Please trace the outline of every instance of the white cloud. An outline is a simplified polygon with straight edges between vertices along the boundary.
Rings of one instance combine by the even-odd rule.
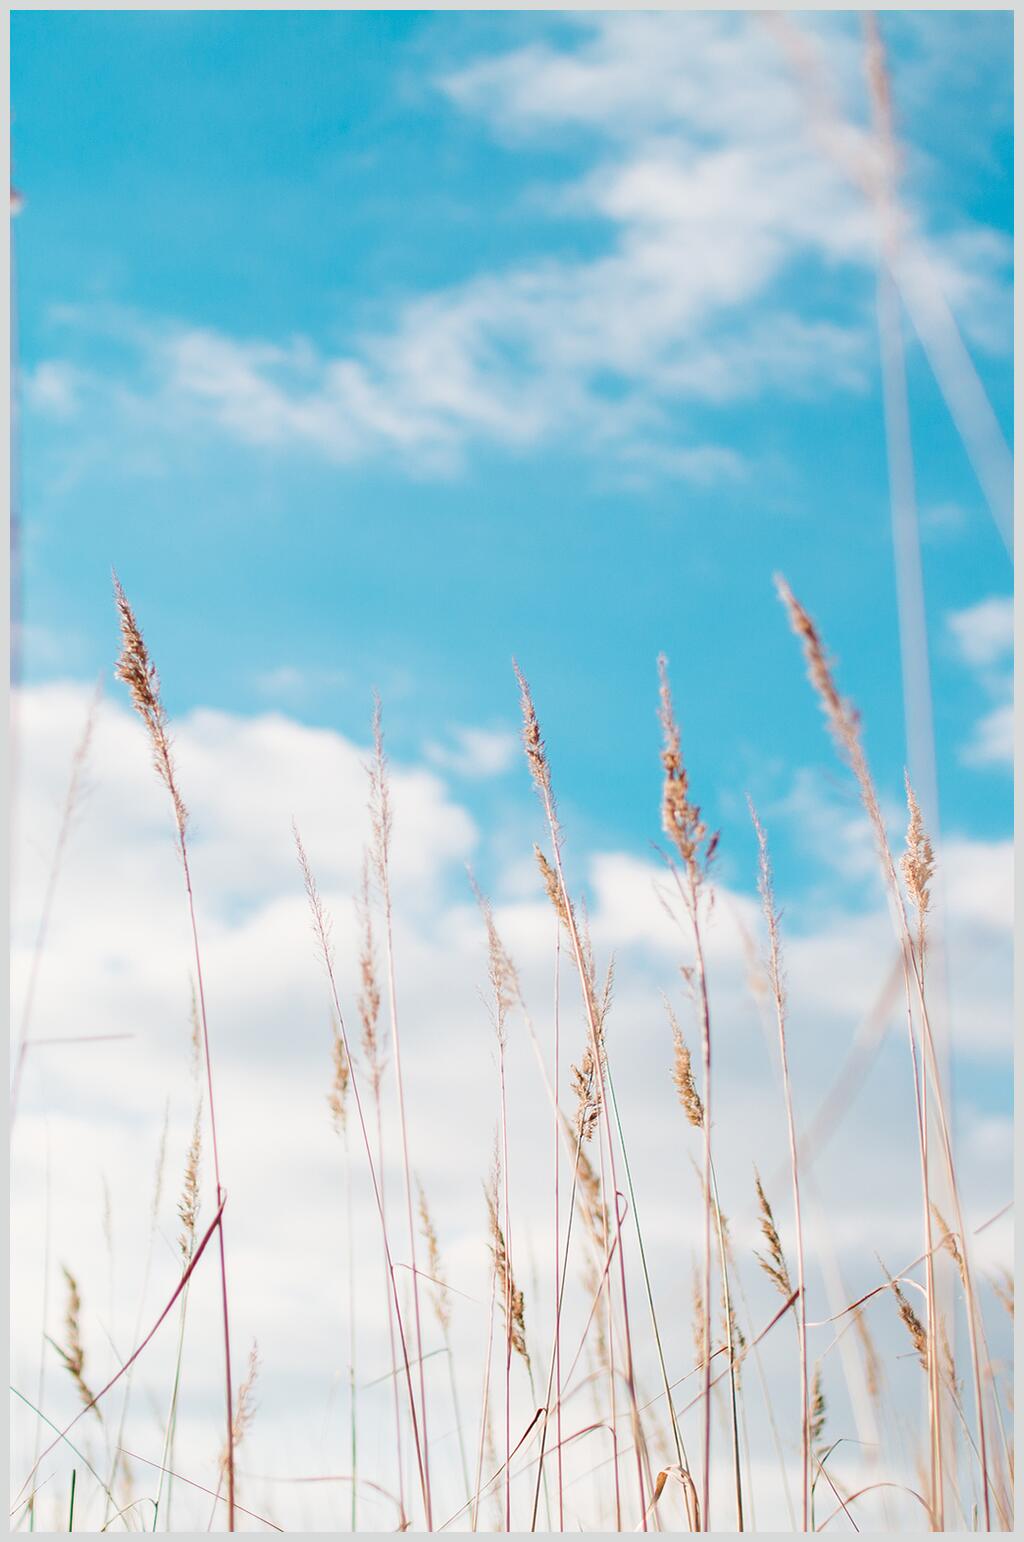
[[[964,764],[983,769],[1012,766],[1014,747],[1012,691],[1013,601],[1009,597],[991,596],[963,610],[951,613],[946,620],[959,657],[976,671],[981,688],[996,702],[977,722],[960,752]]]
[[[567,44],[542,43],[477,60],[439,82],[449,99],[499,133],[548,141],[575,126],[592,133],[589,170],[549,191],[544,202],[560,219],[577,215],[606,229],[605,248],[586,258],[535,258],[403,301],[388,322],[332,352],[304,338],[272,342],[177,324],[135,331],[155,389],[160,424],[212,426],[245,443],[310,451],[341,463],[397,451],[408,470],[449,474],[473,444],[491,442],[519,452],[559,435],[626,466],[703,483],[735,477],[741,464],[734,445],[682,441],[670,414],[682,402],[722,405],[769,391],[797,394],[862,388],[873,346],[870,289],[876,249],[873,217],[862,196],[807,133],[806,110],[783,52],[758,16],[602,15],[575,21]],[[958,231],[927,241],[918,221],[905,233],[906,267],[941,288],[964,313],[989,316],[1005,285],[1005,254],[992,231]],[[828,49],[849,107],[862,89],[859,44],[828,23]],[[806,284],[788,301],[781,286],[790,274],[809,265],[824,279],[812,306]],[[862,131],[846,125],[846,153],[869,158]]]
[[[982,768],[1012,766],[1014,754],[1014,732],[1013,709],[1012,704],[1004,704],[983,715],[976,725],[961,754],[965,764]]]
[[[481,778],[498,776],[508,770],[518,758],[520,745],[519,735],[511,729],[490,729],[468,726],[455,726],[451,732],[451,742],[447,745],[433,741],[424,746],[427,759],[433,764],[467,778]]]
[[[181,781],[192,815],[193,865],[217,1086],[219,1130],[229,1205],[226,1229],[237,1357],[257,1335],[265,1361],[258,1417],[246,1445],[245,1471],[290,1476],[336,1470],[343,1449],[348,1316],[343,1149],[326,1116],[330,1042],[326,1000],[291,844],[290,817],[296,814],[333,919],[343,1006],[351,1013],[359,976],[352,896],[367,831],[365,747],[274,713],[251,718],[199,709],[173,724]],[[13,1381],[24,1390],[36,1385],[47,1213],[52,1237],[48,1329],[60,1328],[62,1260],[80,1277],[89,1370],[98,1379],[132,1335],[143,1276],[155,1157],[166,1101],[170,1106],[169,1164],[145,1315],[153,1316],[174,1279],[175,1193],[195,1098],[188,1073],[190,942],[167,809],[140,728],[119,703],[99,712],[85,799],[66,855],[39,981],[35,1027],[39,1036],[129,1031],[130,1040],[32,1051],[13,1143]],[[489,1164],[497,1106],[494,1038],[481,997],[487,968],[483,931],[463,875],[483,836],[434,770],[393,764],[397,982],[413,1160],[431,1199],[456,1300],[455,1329],[460,1394],[469,1429],[475,1424],[488,1286],[481,1179]],[[567,848],[570,872],[588,877],[590,926],[601,969],[614,951],[617,984],[607,1038],[659,1299],[669,1302],[701,1233],[686,1136],[668,1073],[672,1046],[657,992],[669,991],[690,1031],[679,968],[689,951],[658,897],[666,878],[655,864],[615,850],[584,860]],[[740,1251],[756,1243],[749,1165],[785,1162],[785,1125],[774,1095],[776,1068],[748,992],[745,932],[760,934],[754,897],[723,889],[707,935],[715,1030],[719,1179]],[[902,1039],[883,1049],[863,1099],[849,1106],[814,1177],[839,1219],[836,1239],[851,1289],[875,1276],[871,1248],[897,1263],[915,1231],[912,1131]],[[891,961],[885,914],[820,911],[800,933],[785,922],[794,1074],[802,1119],[809,1119]],[[968,1027],[960,1052],[975,1063],[1000,1063],[1010,1052],[1010,846],[963,840],[940,854],[948,879],[956,1017]],[[16,1025],[69,757],[86,709],[88,688],[60,683],[20,693],[21,746],[12,968]],[[508,1074],[515,1238],[535,1353],[543,1360],[548,1331],[550,1192],[544,1090],[518,1016],[509,1025]],[[191,1302],[179,1469],[202,1483],[216,1477],[219,1353],[215,1271],[201,1270]],[[554,923],[539,886],[499,872],[494,885],[498,926],[515,956],[546,1056],[550,1058]],[[372,1381],[388,1367],[373,1210],[353,1130],[359,1380]],[[965,1194],[976,1221],[998,1208],[1009,1192],[1008,1152],[990,1114],[962,1106]],[[155,1460],[173,1364],[174,1332],[159,1337],[140,1364],[128,1446]],[[337,1494],[302,1495],[247,1477],[243,1502],[288,1524],[332,1525]],[[454,1511],[459,1488],[446,1375],[441,1360],[429,1362],[439,1501]],[[360,1436],[366,1475],[382,1476],[388,1440],[389,1388],[363,1393]],[[561,991],[561,1092],[585,1035],[569,971]],[[395,1110],[388,1101],[386,1169],[398,1258],[405,1259]],[[59,1421],[74,1413],[76,1392],[53,1357],[44,1388],[44,1408]],[[687,1323],[668,1312],[667,1345],[673,1366],[690,1366]],[[108,1260],[98,1220],[102,1174],[111,1185],[115,1255]],[[31,1461],[32,1426],[19,1415],[13,1440],[16,1483]],[[656,1385],[642,1313],[637,1322],[639,1375],[652,1396]],[[754,1313],[763,1320],[772,1308],[753,1271],[748,1281]],[[514,1389],[515,1415],[524,1425],[533,1407],[526,1383]],[[786,1374],[787,1354],[766,1343],[767,1374]],[[571,1332],[580,1332],[586,1309],[572,1287]],[[875,1329],[895,1344],[900,1324],[881,1313]],[[842,1423],[845,1395],[839,1382],[829,1403]],[[204,1214],[210,1215],[209,1161],[204,1164]],[[574,1474],[600,1457],[580,1452]]]
[[[79,407],[82,378],[75,366],[64,360],[42,360],[24,376],[23,387],[26,400],[30,407],[41,414],[63,420],[74,416]]]
[[[961,657],[969,664],[978,668],[1003,662],[1013,648],[1013,601],[1010,597],[992,596],[949,616],[948,624]]]
[[[282,699],[292,703],[307,699],[319,693],[334,691],[351,684],[349,672],[340,669],[282,664],[258,673],[255,679],[256,688],[267,697]]]

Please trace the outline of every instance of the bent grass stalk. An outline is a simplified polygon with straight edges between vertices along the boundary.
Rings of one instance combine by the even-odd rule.
[[[390,1022],[394,1051],[402,1148],[416,1343],[419,1374],[421,1438],[420,1460],[422,1468],[426,1528],[433,1531],[423,1348],[414,1215],[412,1170],[410,1161],[399,1026],[393,936],[390,866],[391,807],[386,757],[384,753],[381,702],[376,697],[373,716],[374,758],[370,771],[373,836],[372,856],[384,906],[386,955]]]
[[[753,804],[748,800],[751,817],[757,835],[759,859],[759,888],[769,941],[768,976],[775,1010],[790,1156],[797,1259],[797,1286],[799,1293],[798,1323],[801,1401],[802,1528],[806,1533],[810,1526],[810,1476],[811,1442],[808,1374],[805,1260],[799,1177],[798,1148],[789,1070],[786,1031],[786,997],[781,958],[779,914],[775,899],[772,870],[766,835]]]
[[[361,979],[358,1003],[362,1032],[362,1046],[374,1100],[378,1169],[382,1210],[387,1214],[386,1176],[384,1156],[382,1091],[384,1070],[383,1050],[379,1030],[380,994],[376,974],[374,941],[369,892],[369,853],[364,853],[361,891],[357,909],[361,932],[360,973]],[[398,1354],[395,1337],[394,1304],[389,1283],[389,1266],[386,1247],[382,1255],[388,1323],[400,1512],[402,1523],[406,1524],[404,1444],[400,1403]]]
[[[674,714],[665,655],[658,656],[660,709],[659,716],[665,741],[661,757],[664,774],[662,801],[662,824],[683,863],[686,876],[685,886],[674,860],[667,861],[691,924],[696,962],[695,969],[702,1043],[704,1084],[703,1103],[705,1228],[704,1233],[704,1311],[705,1373],[704,1440],[701,1503],[704,1530],[710,1528],[711,1385],[710,1381],[712,1180],[711,1041],[710,1010],[700,913],[703,886],[718,842],[717,833],[709,834],[698,807],[690,797],[688,773],[681,752],[680,733]]]
[[[925,1061],[921,1077],[930,1076],[935,1099],[940,1142],[957,1228],[964,1243],[964,1284],[982,1476],[985,1528],[991,1530],[991,1510],[987,1457],[987,1439],[978,1333],[978,1312],[944,1094],[934,1046],[924,982],[923,963],[918,957],[878,798],[862,744],[859,718],[853,706],[840,695],[818,630],[781,576],[776,577],[776,588],[790,618],[792,629],[801,641],[810,678],[840,754],[854,777],[875,838],[876,849],[893,913],[895,927],[918,1006]]]
[[[228,1295],[222,1214],[226,1196],[221,1179],[212,1070],[202,965],[187,842],[188,813],[178,787],[165,709],[161,700],[159,676],[151,660],[140,629],[116,573],[112,579],[122,635],[122,650],[116,666],[116,674],[128,688],[134,705],[149,735],[155,770],[170,795],[174,816],[178,850],[183,873],[192,939],[206,1075],[211,1138],[218,1209],[218,1242],[221,1284],[225,1374],[227,1434],[228,1530],[235,1530],[235,1467],[233,1449],[233,1402]]]
[[[609,1161],[609,1172],[613,1193],[618,1190],[613,1135],[604,1089],[604,1052],[598,1015],[579,932],[566,881],[561,856],[561,832],[557,817],[547,757],[529,687],[518,666],[513,663],[520,690],[523,719],[523,743],[534,784],[542,802],[548,826],[559,895],[582,993],[590,1040],[590,1046]],[[625,1375],[630,1394],[631,1413],[636,1433],[638,1416],[623,1248],[621,1244],[621,1218],[616,1204],[616,1216],[626,1362]],[[640,1530],[647,1531],[647,1510],[643,1469],[638,1440],[635,1433],[640,1510]]]
[[[314,933],[328,979],[332,1003],[351,1072],[351,1085],[383,1238],[390,1290],[393,1301],[401,1348],[424,1510],[428,1512],[428,1503],[425,1468],[410,1363],[398,1294],[393,1261],[377,1171],[374,1163],[359,1085],[338,993],[332,951],[329,938],[330,922],[319,893],[297,826],[293,828],[299,863],[311,912]]]

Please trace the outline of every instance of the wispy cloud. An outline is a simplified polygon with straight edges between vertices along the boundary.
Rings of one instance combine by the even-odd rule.
[[[997,703],[978,720],[961,752],[963,763],[980,768],[1007,767],[1013,763],[1012,660],[1013,644],[1013,601],[1009,597],[993,596],[952,614],[947,618],[949,631],[961,659],[975,671],[982,689]]]
[[[960,655],[971,666],[979,668],[1003,663],[1011,653],[1013,645],[1013,600],[1007,597],[992,596],[969,607],[951,614],[948,623]]]
[[[296,450],[343,463],[398,453],[406,470],[450,475],[474,445],[491,444],[522,452],[560,436],[579,450],[635,468],[641,445],[649,471],[700,483],[735,477],[743,459],[726,426],[711,441],[679,426],[679,409],[691,403],[721,409],[769,391],[796,396],[857,390],[865,384],[871,346],[870,278],[875,260],[874,217],[865,200],[814,142],[784,54],[758,17],[677,14],[591,17],[573,23],[568,39],[499,52],[441,77],[437,87],[460,110],[503,138],[548,143],[575,129],[590,137],[580,170],[546,190],[540,202],[557,221],[581,218],[605,231],[604,244],[587,257],[526,259],[402,301],[387,321],[334,352],[307,338],[278,341],[164,321],[134,328],[144,395],[167,423],[278,450]],[[906,234],[906,261],[942,287],[985,343],[1002,336],[992,319],[1006,293],[1004,242],[992,231],[961,228],[931,237],[917,218]],[[860,79],[859,54],[842,29],[829,30],[829,54],[844,90],[852,94]],[[41,384],[40,405],[60,410],[62,366],[54,362]],[[871,158],[864,132],[847,127],[852,153]]]
[[[432,741],[425,746],[426,757],[433,764],[458,775],[470,778],[496,777],[508,770],[518,758],[520,741],[517,733],[510,729],[490,729],[468,726],[457,726],[452,730],[449,744]]]

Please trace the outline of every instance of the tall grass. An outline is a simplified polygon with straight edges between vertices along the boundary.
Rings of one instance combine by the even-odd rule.
[[[668,1177],[663,1193],[637,1182],[640,1108],[628,1109],[615,1073],[635,1045],[613,1014],[614,961],[597,959],[583,897],[573,894],[553,775],[530,688],[517,668],[527,772],[540,801],[546,849],[535,848],[536,897],[550,906],[555,928],[554,1000],[536,1017],[492,905],[479,894],[479,953],[495,1050],[497,1142],[483,1197],[462,1231],[489,1253],[488,1295],[471,1312],[422,1184],[413,1192],[409,1114],[421,1095],[415,1058],[402,1070],[400,1036],[415,1037],[418,1013],[399,1023],[392,850],[394,814],[378,706],[370,771],[370,838],[350,968],[339,968],[331,918],[297,827],[296,850],[331,1012],[331,1069],[326,1112],[344,1144],[337,1213],[345,1233],[346,1274],[331,1286],[347,1312],[347,1337],[324,1351],[348,1381],[347,1471],[327,1476],[351,1485],[344,1514],[353,1534],[373,1516],[365,1498],[393,1496],[402,1530],[419,1521],[428,1529],[538,1530],[542,1512],[548,1529],[693,1530],[748,1529],[799,1464],[799,1530],[858,1526],[913,1505],[932,1530],[972,1516],[970,1489],[978,1489],[977,1526],[1012,1529],[1013,1445],[979,1301],[975,1237],[968,1224],[931,1023],[928,966],[930,889],[940,858],[908,779],[905,850],[894,855],[855,709],[841,694],[819,629],[782,579],[778,588],[838,752],[852,775],[873,838],[902,961],[912,1080],[905,1112],[920,1168],[922,1250],[893,1273],[870,1264],[870,1287],[848,1300],[818,1221],[812,1143],[802,1139],[792,1073],[804,1046],[790,1019],[781,922],[766,834],[751,803],[766,954],[756,979],[777,1054],[781,1097],[749,1137],[755,1178],[749,1193],[727,1193],[738,1154],[726,1141],[714,1050],[720,1029],[709,940],[719,836],[707,826],[691,786],[664,658],[658,661],[660,816],[669,886],[664,901],[681,937],[679,967],[693,1014],[696,1052],[671,1004],[664,1055],[646,1069],[673,1087],[685,1119],[661,1170],[673,1174],[689,1140],[701,1146],[696,1199]],[[34,1416],[56,1436],[34,1462],[16,1497],[15,1525],[36,1525],[45,1459],[59,1448],[72,1454],[76,1525],[93,1497],[108,1529],[125,1528],[148,1499],[152,1528],[171,1527],[171,1484],[214,1500],[204,1524],[240,1516],[277,1527],[267,1505],[245,1510],[237,1503],[237,1449],[257,1416],[255,1345],[239,1387],[233,1387],[222,1181],[203,967],[189,861],[188,826],[156,671],[121,585],[115,585],[123,645],[117,671],[144,723],[157,772],[171,800],[195,971],[195,1119],[179,1198],[178,1283],[148,1333],[140,1307],[131,1355],[96,1392],[93,1303],[68,1265],[63,1325],[51,1343],[81,1407],[64,1429],[39,1407]],[[180,1470],[176,1453],[192,1278],[217,1237],[227,1428],[217,1459],[227,1498]],[[152,1490],[121,1503],[113,1481],[134,1451],[130,1373],[177,1305],[174,1379],[160,1415],[159,1461],[138,1458],[152,1472]],[[384,1275],[372,1306],[391,1349],[384,1458],[361,1433],[370,1398],[358,1384],[357,1286],[366,1301],[382,1255]],[[887,1367],[868,1324],[888,1302],[928,1390],[923,1428],[910,1427],[886,1400]],[[837,1346],[844,1377],[862,1377],[877,1438],[867,1483],[842,1431]],[[964,1298],[973,1399],[964,1399],[951,1327],[938,1309],[935,1278],[938,1259],[954,1271]],[[529,1129],[546,1172],[549,1212],[535,1217],[518,1200],[519,1131]],[[551,1237],[552,1293],[521,1290],[523,1236]],[[785,1129],[790,1189],[782,1204],[760,1148],[774,1113]],[[528,1106],[508,1067],[518,1037],[532,1049],[542,1095]],[[947,1223],[929,1181],[929,1108],[952,1206]],[[439,1332],[449,1383],[428,1405],[428,1331]],[[216,1199],[214,1218],[200,1232],[201,1162],[207,1128]],[[392,1227],[384,1181],[389,1166],[403,1173],[401,1244]],[[85,1413],[108,1442],[106,1481],[84,1435],[68,1436]],[[769,1480],[755,1462],[752,1439],[770,1431],[783,1471]],[[354,1193],[367,1183],[379,1234],[358,1235]],[[743,1278],[761,1268],[777,1293],[769,1309],[749,1296]],[[479,1389],[479,1422],[464,1432],[459,1389]],[[374,938],[374,896],[383,922],[385,1025]],[[583,1031],[582,1047],[567,1075],[563,1041],[570,1020]],[[1012,1311],[1012,1281],[994,1280],[991,1306]],[[125,1378],[119,1419],[106,1413],[105,1398]],[[761,1404],[742,1372],[752,1354],[761,1380]],[[405,1455],[414,1455],[419,1497],[406,1493]],[[559,971],[571,967],[578,1002],[567,1002]],[[698,1243],[692,1293],[687,1273],[689,1238]],[[384,1128],[398,1129],[398,1152],[390,1164]],[[350,1035],[347,979],[362,1033]],[[683,1349],[692,1301],[694,1353]],[[584,1390],[594,1401],[593,1417],[578,1412]],[[64,1525],[73,1510],[68,1491],[59,1500]],[[422,1292],[436,1320],[424,1322]],[[771,1379],[760,1357],[772,1350]]]

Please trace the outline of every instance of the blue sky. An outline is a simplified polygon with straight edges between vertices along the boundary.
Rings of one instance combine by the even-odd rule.
[[[107,572],[116,564],[148,627],[173,711],[199,704],[256,712],[271,707],[361,736],[373,684],[384,691],[394,751],[412,755],[460,725],[514,725],[513,653],[534,681],[565,799],[582,838],[645,841],[655,835],[654,656],[669,653],[695,777],[715,818],[734,822],[745,864],[742,793],[782,798],[793,763],[828,764],[828,752],[769,579],[781,568],[821,622],[869,726],[869,747],[895,796],[903,755],[895,601],[871,266],[860,201],[813,139],[780,46],[755,19],[356,14],[21,13],[13,18],[13,167],[27,205],[17,224],[27,677],[90,677],[109,663],[114,640]],[[910,215],[948,294],[1004,432],[1010,423],[1011,20],[1008,14],[886,17]],[[1011,588],[1008,558],[923,352],[910,341],[910,385],[945,820],[980,837],[1006,833],[1011,812],[1007,768],[964,764],[963,747],[989,699],[951,640],[947,616]],[[838,16],[813,22],[843,116],[865,123],[859,24]],[[682,78],[677,101],[636,84],[652,51]],[[499,796],[529,797],[516,777]]]
[[[195,1109],[186,1045],[190,950],[164,792],[112,669],[118,644],[109,570],[118,569],[159,664],[187,803],[214,1035],[240,1345],[258,1334],[266,1359],[252,1471],[333,1471],[343,1412],[327,1342],[340,1344],[338,1197],[340,1146],[327,1118],[328,1022],[289,825],[296,814],[336,928],[342,1001],[359,989],[352,897],[361,877],[371,692],[381,690],[393,767],[396,948],[415,1163],[427,1186],[456,1288],[485,1300],[490,1282],[478,1180],[491,1160],[496,1095],[483,933],[465,878],[469,862],[489,893],[543,1038],[551,1028],[552,918],[530,854],[540,817],[519,750],[514,655],[531,680],[551,754],[573,887],[585,889],[598,967],[617,961],[609,1045],[651,1239],[657,1292],[677,1292],[702,1221],[679,1197],[690,1183],[661,992],[680,1002],[688,945],[660,903],[657,653],[667,652],[694,793],[722,834],[709,951],[716,1043],[716,1166],[739,1243],[759,1246],[749,1162],[784,1163],[786,1134],[751,990],[750,936],[760,935],[748,790],[769,827],[783,913],[797,1122],[810,1126],[870,1016],[896,953],[877,870],[849,778],[837,763],[771,580],[780,569],[818,621],[862,715],[885,810],[900,840],[904,722],[875,295],[878,212],[863,187],[876,173],[859,18],[825,13],[775,25],[745,14],[32,12],[12,16],[13,178],[24,202],[15,224],[24,680],[19,704],[13,995],[22,1004],[68,768],[97,674],[107,682],[34,998],[36,1038],[125,1030],[130,1041],[29,1057],[17,1132],[17,1383],[34,1386],[46,1310],[46,1220],[82,1280],[94,1366],[131,1333],[145,1266],[134,1217],[150,1214],[149,1163],[169,1108],[171,1164],[187,1150]],[[950,311],[976,376],[956,364],[990,488],[1012,431],[1012,19],[1008,13],[883,13],[901,158],[901,276],[940,783],[958,1160],[972,1221],[986,1221],[1011,1192],[1012,568],[998,525],[947,404]],[[816,1160],[815,1251],[834,1245],[851,1291],[877,1283],[876,1253],[894,1267],[920,1223],[904,1022],[887,1037]],[[546,1265],[547,1158],[536,1138],[540,1083],[518,1020],[508,1040],[517,1237]],[[192,1412],[181,1470],[214,1480],[220,1393],[216,1309],[190,1325]],[[355,1309],[366,1377],[387,1363],[375,1261]],[[895,1312],[877,1316],[908,1415],[921,1397]],[[477,1402],[478,1319],[456,1312],[465,1407]],[[118,1302],[96,1213],[109,1179],[117,1238]],[[1010,1259],[1011,1218],[976,1238],[985,1270]],[[834,1370],[829,1428],[860,1433]],[[688,1307],[671,1315],[671,1360],[689,1363]],[[53,1371],[44,1406],[74,1410],[74,1392]],[[385,1403],[367,1415],[367,1452],[384,1429]],[[374,1225],[368,1190],[357,1187],[360,1226]],[[828,1315],[823,1273],[812,1285],[817,1319]],[[331,1256],[311,1287],[310,1246]],[[161,1227],[175,1234],[173,1182]]]

